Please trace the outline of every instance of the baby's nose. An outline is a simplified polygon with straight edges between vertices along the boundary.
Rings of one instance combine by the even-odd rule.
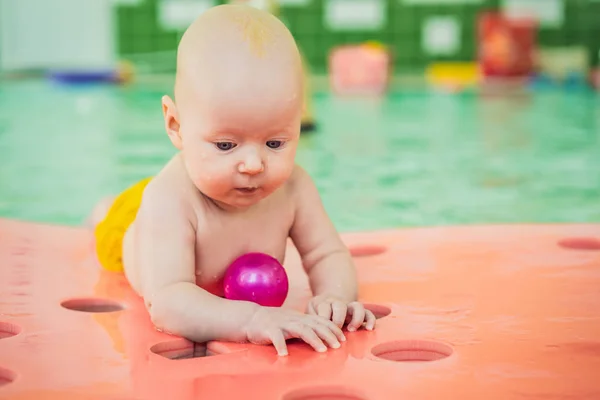
[[[238,166],[238,170],[240,173],[252,175],[258,174],[264,171],[264,164],[262,160],[259,156],[255,154],[251,154],[246,157]]]

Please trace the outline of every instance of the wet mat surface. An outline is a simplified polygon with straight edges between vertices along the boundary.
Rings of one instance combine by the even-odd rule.
[[[600,314],[600,225],[495,226],[428,228],[344,234],[344,240],[356,258],[362,301],[379,316],[376,330],[349,333],[341,348],[321,354],[299,341],[289,344],[289,357],[279,358],[273,347],[215,342],[202,346],[154,330],[140,299],[134,295],[122,276],[97,269],[90,254],[90,234],[80,229],[21,223],[0,219],[0,400],[73,400],[78,399],[138,400],[246,399],[251,400],[421,400],[453,398],[467,400],[600,399]],[[309,295],[297,255],[290,248],[285,263],[290,279],[290,294],[284,306],[302,309]]]

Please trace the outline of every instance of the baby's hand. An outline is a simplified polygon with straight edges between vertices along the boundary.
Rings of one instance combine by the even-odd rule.
[[[332,321],[340,328],[346,323],[348,323],[347,328],[350,332],[355,331],[361,327],[364,323],[367,330],[374,330],[376,318],[374,314],[369,310],[365,309],[364,305],[357,301],[348,303],[338,298],[327,296],[316,296],[309,302],[307,312],[311,315],[317,315]]]
[[[340,348],[340,341],[346,340],[342,330],[332,322],[314,315],[310,315],[291,310],[267,307],[259,307],[248,323],[245,328],[246,336],[248,341],[255,344],[265,344],[272,343],[280,356],[287,355],[286,339],[295,338],[300,338],[319,352],[325,352],[327,348],[324,342],[332,348]]]

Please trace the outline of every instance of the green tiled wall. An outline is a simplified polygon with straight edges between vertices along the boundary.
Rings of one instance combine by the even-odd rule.
[[[385,26],[379,31],[332,32],[324,26],[324,0],[310,0],[308,6],[281,7],[281,16],[292,32],[314,71],[325,71],[328,53],[331,48],[340,44],[374,40],[383,42],[392,47],[396,71],[421,68],[429,62],[437,59],[456,60],[471,60],[475,57],[476,41],[475,23],[477,14],[483,9],[496,9],[500,0],[483,0],[482,4],[467,4],[417,5],[405,4],[400,0],[387,0],[387,20]],[[119,52],[124,57],[145,53],[162,52],[175,49],[181,32],[163,30],[158,22],[157,0],[142,0],[138,5],[120,5],[117,10],[119,46]],[[600,49],[600,0],[565,0],[565,22],[560,28],[541,28],[538,35],[538,41],[543,47],[581,45],[587,47],[592,65],[598,65],[598,53]],[[462,41],[460,51],[451,57],[431,57],[421,50],[421,27],[424,20],[431,15],[439,16],[452,15],[460,20]]]

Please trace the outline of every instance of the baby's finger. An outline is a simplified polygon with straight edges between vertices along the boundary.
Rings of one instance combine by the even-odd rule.
[[[318,323],[318,324],[323,325],[323,326],[334,334],[340,342],[346,341],[346,338],[341,328],[334,323],[330,320],[322,319],[324,318],[320,318],[314,321]]]
[[[347,307],[344,303],[339,301],[335,301],[332,305],[332,309],[333,315],[332,319],[333,323],[340,327],[342,327],[343,326],[346,319],[347,311],[348,311]]]
[[[312,328],[306,325],[302,325],[298,326],[293,326],[286,330],[291,336],[299,338],[314,348],[317,352],[323,352],[327,351],[327,348],[319,336],[315,332]]]
[[[268,333],[268,335],[279,356],[288,356],[287,346],[286,342],[285,337],[282,331],[278,329],[274,329]]]
[[[340,348],[340,343],[338,339],[334,333],[326,326],[318,323],[313,323],[311,326],[315,332],[329,347],[334,348]]]
[[[352,319],[348,325],[348,331],[355,331],[361,327],[365,319],[365,310],[363,305],[359,302],[353,302],[348,305],[349,311],[352,315]]]
[[[327,302],[324,302],[317,305],[317,315],[326,319],[331,319],[332,308],[331,303]]]
[[[366,317],[366,329],[368,330],[372,330],[375,328],[376,320],[374,313],[369,310],[367,310],[365,311]]]
[[[307,306],[306,314],[307,313],[309,315],[317,315],[317,311],[315,309],[314,305],[311,303],[313,302],[309,302]]]

